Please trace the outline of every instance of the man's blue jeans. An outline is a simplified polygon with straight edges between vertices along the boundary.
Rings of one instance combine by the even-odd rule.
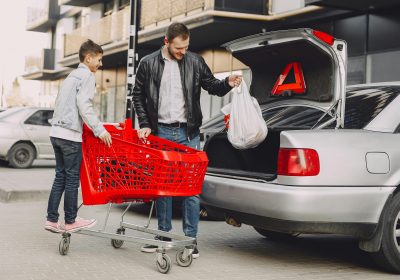
[[[56,163],[55,172],[55,177],[49,197],[47,213],[47,220],[53,222],[57,222],[59,217],[58,209],[62,196],[64,192],[64,201],[65,223],[69,224],[74,223],[77,215],[78,194],[80,175],[80,169],[82,158],[82,143],[58,138],[50,137],[55,154]]]
[[[196,238],[198,229],[200,206],[200,201],[198,196],[190,196],[188,197],[184,197],[182,203],[182,213],[183,231],[186,236]],[[162,138],[182,144],[196,149],[200,149],[200,137],[198,136],[189,141],[187,137],[187,131],[186,127],[176,128],[168,127],[159,125],[157,136]],[[171,219],[172,221],[172,197],[163,197],[156,200],[156,209],[158,220],[158,229],[164,231],[170,231],[172,228]]]

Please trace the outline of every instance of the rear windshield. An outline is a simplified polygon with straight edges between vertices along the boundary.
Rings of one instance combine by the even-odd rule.
[[[400,87],[394,86],[376,86],[367,88],[363,87],[353,87],[347,90],[346,98],[344,126],[345,129],[362,129],[367,125],[389,104],[400,94]],[[266,109],[261,105],[263,116],[269,128],[282,129],[311,129],[316,123],[321,124],[332,118],[319,109],[305,106],[278,107]],[[225,126],[223,119],[223,115],[219,115],[205,124],[203,128],[206,131],[215,132],[223,130]],[[333,123],[325,128],[334,128],[336,123]],[[318,119],[323,116],[321,120]]]
[[[344,129],[362,129],[370,122],[389,104],[400,94],[400,87],[387,87],[379,86],[381,87],[359,88],[352,88],[347,91],[345,109]]]

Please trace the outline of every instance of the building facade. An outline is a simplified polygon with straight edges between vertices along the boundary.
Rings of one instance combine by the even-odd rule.
[[[400,31],[400,7],[394,0],[367,0],[363,1],[345,0],[187,0],[138,0],[139,19],[138,44],[136,48],[138,59],[161,47],[166,28],[172,21],[183,21],[191,30],[190,49],[202,55],[213,72],[217,77],[222,78],[233,72],[242,74],[247,81],[251,81],[251,73],[246,66],[235,59],[220,46],[225,42],[249,35],[262,32],[283,29],[308,27],[324,31],[348,42],[349,61],[348,70],[348,84],[396,80],[400,70],[399,56],[400,52]],[[97,84],[97,93],[95,103],[103,121],[110,122],[121,122],[125,116],[127,53],[128,48],[130,17],[130,0],[32,0],[28,11],[27,30],[48,33],[47,47],[39,51],[35,57],[26,57],[26,72],[23,77],[42,81],[42,89],[38,105],[45,106],[53,106],[56,95],[62,81],[69,72],[79,64],[78,49],[83,41],[89,38],[102,46],[104,50],[103,69],[96,74]],[[230,101],[230,95],[223,98],[213,97],[203,93],[201,101],[205,120],[219,113],[221,107]]]

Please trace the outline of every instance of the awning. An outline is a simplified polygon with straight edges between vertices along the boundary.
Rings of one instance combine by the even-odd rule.
[[[329,7],[341,9],[354,10],[362,11],[383,9],[394,6],[400,6],[400,1],[396,0],[305,0],[305,5],[315,5],[325,7]]]

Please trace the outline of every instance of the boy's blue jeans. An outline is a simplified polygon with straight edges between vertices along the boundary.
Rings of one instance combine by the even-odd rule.
[[[196,238],[198,229],[200,206],[200,201],[198,196],[190,196],[188,197],[184,197],[182,203],[182,213],[183,231],[186,236]],[[157,136],[162,138],[182,144],[196,149],[200,149],[200,137],[198,136],[189,141],[187,137],[187,131],[186,127],[176,128],[159,125]],[[158,229],[164,231],[170,231],[172,228],[171,219],[172,221],[172,197],[163,197],[156,200],[156,209],[158,220]]]
[[[78,194],[80,175],[80,169],[82,158],[82,143],[58,138],[50,137],[51,142],[55,153],[56,164],[55,171],[55,177],[49,197],[47,213],[47,220],[53,222],[57,222],[59,217],[58,209],[62,196],[64,192],[64,201],[65,223],[69,224],[74,223],[77,215]]]

